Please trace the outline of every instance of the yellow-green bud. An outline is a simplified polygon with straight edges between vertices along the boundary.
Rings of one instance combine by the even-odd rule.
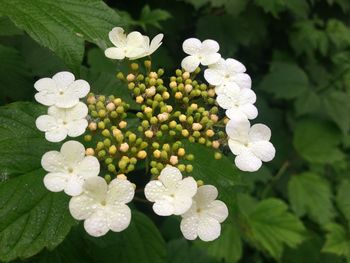
[[[187,165],[186,166],[186,171],[187,173],[191,173],[193,170],[193,166],[189,164]]]
[[[109,137],[110,135],[110,131],[108,129],[104,129],[102,132],[102,135],[106,137]]]
[[[122,72],[118,72],[116,75],[116,77],[120,80],[124,80],[125,78],[123,73]]]
[[[113,145],[109,147],[109,153],[113,155],[116,154],[117,150],[116,146],[114,145]]]
[[[222,158],[222,154],[218,152],[215,152],[214,157],[217,161],[218,160]]]
[[[92,140],[92,136],[90,135],[85,135],[84,138],[84,140],[88,142]]]
[[[183,164],[179,164],[177,167],[181,172],[185,172],[186,168],[187,167]]]
[[[179,148],[177,153],[179,154],[177,155],[181,157],[185,155],[185,153],[186,153],[184,148]]]

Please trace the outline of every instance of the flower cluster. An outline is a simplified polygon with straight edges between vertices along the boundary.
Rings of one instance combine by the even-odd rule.
[[[49,107],[46,115],[39,116],[36,121],[37,128],[45,133],[46,139],[51,142],[60,142],[69,137],[83,136],[85,146],[79,141],[67,141],[62,144],[60,151],[49,151],[42,156],[42,167],[47,173],[44,178],[44,184],[49,191],[56,192],[63,191],[71,197],[69,209],[73,217],[78,220],[83,220],[86,231],[93,236],[102,236],[109,231],[120,232],[129,226],[131,219],[131,209],[126,205],[134,199],[136,185],[128,180],[145,172],[148,177],[138,191],[143,188],[146,199],[153,204],[153,211],[160,216],[178,215],[182,218],[180,228],[186,239],[193,240],[198,237],[206,242],[220,237],[221,224],[228,216],[228,207],[218,199],[218,191],[214,185],[205,185],[201,180],[195,181],[196,171],[191,163],[196,156],[186,150],[187,143],[197,143],[214,149],[214,158],[218,159],[222,158],[221,149],[227,145],[236,156],[235,161],[237,168],[246,171],[256,171],[265,162],[273,159],[275,152],[273,145],[269,141],[272,132],[263,124],[250,125],[249,121],[257,117],[258,113],[255,106],[256,96],[251,89],[251,80],[243,64],[233,59],[223,59],[219,53],[219,44],[213,40],[201,41],[192,37],[183,42],[183,51],[189,55],[182,60],[181,69],[177,69],[172,76],[165,77],[165,70],[161,68],[153,69],[151,60],[147,59],[142,62],[130,62],[130,70],[126,72],[119,72],[115,75],[130,92],[139,108],[130,110],[130,105],[116,96],[90,93],[90,86],[85,80],[75,80],[74,74],[67,72],[59,72],[51,78],[44,78],[37,81],[34,86],[38,92],[34,97],[38,102]],[[126,34],[122,28],[116,27],[108,34],[113,46],[105,50],[106,57],[121,60],[125,59],[134,60],[151,55],[161,44],[164,35],[159,34],[152,40],[136,31]],[[200,79],[201,65],[206,66],[204,77],[208,84]]]

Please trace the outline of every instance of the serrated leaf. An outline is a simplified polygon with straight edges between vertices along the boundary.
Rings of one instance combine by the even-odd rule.
[[[35,40],[42,45],[50,49],[63,59],[67,65],[77,73],[79,70],[79,66],[83,58],[84,50],[84,39],[101,46],[106,46],[107,32],[115,26],[121,24],[120,18],[116,13],[100,0],[92,0],[88,1],[78,0],[64,0],[52,1],[46,0],[28,1],[14,0],[12,1],[4,1],[0,2],[0,9],[20,28],[24,30]],[[61,41],[64,40],[64,45]]]
[[[270,73],[265,76],[260,84],[260,88],[263,90],[273,94],[276,98],[291,99],[296,98],[305,92],[309,89],[309,81],[307,76],[301,68],[295,64],[289,63],[284,63],[278,62],[273,64],[270,70]]]
[[[350,224],[350,182],[347,180],[343,180],[345,181],[342,181],[338,188],[338,189],[336,197],[336,202],[338,207],[343,214],[349,222]]]
[[[318,111],[321,105],[321,100],[319,96],[314,92],[311,90],[307,90],[296,99],[294,104],[296,113],[300,116],[303,115],[310,113],[313,113]]]
[[[344,49],[349,47],[350,45],[350,30],[348,26],[341,21],[337,19],[328,19],[326,27],[326,31],[330,39],[330,41],[334,44],[337,49]]]
[[[281,200],[274,198],[270,198],[259,202],[254,205],[251,202],[247,210],[245,206],[240,206],[246,220],[244,226],[249,228],[245,231],[247,238],[264,250],[277,260],[281,258],[283,251],[284,245],[294,248],[304,240],[305,236],[305,229],[301,221],[294,215],[288,212],[288,206]]]
[[[331,223],[326,226],[326,229],[328,233],[326,235],[326,241],[322,249],[323,252],[333,253],[340,256],[345,256],[348,260],[349,262],[350,258],[350,242],[349,235],[346,231],[343,226],[340,225],[335,223]]]
[[[330,186],[328,181],[324,179],[317,175],[310,172],[306,172],[301,174],[292,176],[288,184],[288,194],[291,205],[296,214],[300,217],[306,214],[314,221],[322,225],[331,221],[335,216],[333,207],[332,202],[332,195]]]
[[[145,5],[141,11],[140,17],[138,23],[143,27],[144,31],[148,25],[150,25],[160,29],[162,28],[159,22],[164,21],[170,18],[171,14],[165,10],[161,9],[155,9],[151,10],[149,6],[150,5]]]
[[[255,4],[261,7],[266,13],[270,13],[276,18],[278,18],[279,14],[280,13],[284,11],[289,11],[294,14],[300,17],[306,18],[309,10],[309,7],[306,1],[302,0],[287,1],[275,0],[255,0]]]
[[[350,95],[344,92],[336,91],[334,91],[329,93],[322,97],[322,104],[323,108],[326,113],[339,127],[343,132],[345,134],[349,131],[350,127],[350,105],[349,103],[350,99]]]
[[[316,120],[306,119],[297,123],[294,132],[293,144],[298,153],[306,160],[312,163],[319,163],[323,164],[328,163],[333,163],[343,159],[344,155],[337,147],[341,140],[341,133],[332,123]]]
[[[0,259],[4,261],[9,261],[18,258],[25,258],[33,256],[44,248],[52,249],[60,243],[68,233],[71,227],[75,222],[69,213],[68,206],[69,197],[62,193],[51,193],[43,185],[43,177],[45,173],[42,169],[39,169],[6,182],[0,184]]]

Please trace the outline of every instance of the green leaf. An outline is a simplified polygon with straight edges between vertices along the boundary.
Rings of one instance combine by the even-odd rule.
[[[350,30],[348,26],[341,21],[336,19],[329,19],[326,26],[326,31],[329,37],[331,42],[335,45],[336,48],[341,50],[349,47],[350,45]]]
[[[16,27],[11,21],[9,18],[5,17],[0,17],[0,36],[6,36],[19,35],[23,33],[23,32]]]
[[[18,258],[25,258],[33,256],[44,248],[52,249],[62,242],[72,226],[75,222],[69,213],[68,206],[69,197],[62,193],[51,193],[43,185],[43,177],[45,173],[41,168],[6,182],[0,184],[0,238],[1,242],[0,251],[0,259],[4,261],[9,261]],[[15,159],[15,154],[11,156]]]
[[[92,0],[88,1],[78,0],[62,0],[54,1],[44,0],[28,1],[15,0],[11,1],[0,1],[0,8],[18,27],[24,30],[35,40],[42,45],[50,49],[63,59],[70,68],[77,72],[79,71],[79,66],[82,61],[84,52],[84,40],[92,42],[102,47],[106,47],[107,32],[115,26],[121,24],[120,18],[116,13],[100,0]]]
[[[146,216],[139,212],[134,212],[132,215],[132,221],[128,228],[122,232],[118,233],[110,232],[104,236],[99,238],[95,238],[85,235],[86,245],[88,252],[95,262],[103,262],[140,263],[138,262],[147,263],[164,263],[166,256],[166,245],[159,231],[152,221]]]
[[[240,207],[240,211],[245,219],[244,226],[246,237],[260,248],[266,251],[274,258],[278,260],[282,256],[284,245],[294,248],[304,240],[305,229],[301,221],[294,215],[288,212],[288,207],[283,201],[273,198],[269,198],[254,204],[253,202],[245,203],[246,205]]]
[[[350,224],[350,182],[347,180],[343,180],[339,186],[337,193],[336,200],[336,201],[338,207],[345,217],[349,222]]]
[[[276,18],[278,18],[279,13],[280,13],[287,10],[300,17],[306,18],[309,10],[309,7],[306,1],[302,0],[285,1],[283,0],[255,0],[255,4],[261,7],[266,13],[270,13]]]
[[[349,262],[350,258],[350,243],[349,234],[345,231],[344,227],[338,224],[334,223],[330,224],[329,223],[326,227],[327,232],[328,232],[326,236],[326,241],[322,249],[323,252],[333,253],[340,256],[345,256],[348,260]]]
[[[296,214],[300,217],[306,214],[314,221],[322,225],[331,221],[334,217],[334,211],[332,203],[332,195],[330,186],[328,181],[324,179],[317,175],[310,172],[306,172],[301,174],[292,176],[288,184],[288,194],[291,205]]]
[[[239,229],[237,227],[236,223],[229,222],[222,225],[222,229],[220,237],[216,240],[212,242],[206,242],[200,241],[196,242],[196,245],[206,251],[210,255],[215,258],[220,262],[224,259],[226,263],[227,262],[233,263],[239,261],[242,255],[242,241],[240,235]]]
[[[294,146],[298,153],[306,160],[312,163],[319,163],[323,164],[328,163],[333,163],[340,160],[344,159],[344,154],[336,147],[341,141],[341,134],[339,130],[333,125],[331,123],[317,120],[306,119],[297,123],[295,129],[293,141]]]
[[[273,94],[276,98],[289,99],[297,98],[299,96],[309,89],[309,81],[307,76],[303,70],[298,66],[296,64],[279,62],[275,62],[270,69],[270,73],[265,76],[260,84],[260,88],[263,90]]]
[[[34,89],[32,82],[31,75],[29,69],[24,62],[24,59],[17,50],[13,48],[0,45],[0,104],[8,103],[17,100],[22,100],[28,98],[33,93]]]
[[[321,105],[321,100],[319,96],[314,92],[311,90],[307,90],[296,99],[294,104],[296,113],[300,116],[305,114],[317,112],[320,109]]]
[[[148,25],[150,25],[160,29],[162,28],[159,22],[164,21],[170,18],[171,18],[171,14],[168,12],[162,9],[155,9],[151,10],[149,6],[150,5],[145,5],[141,11],[140,17],[138,22],[142,27],[145,31]]]
[[[322,98],[322,107],[327,114],[339,127],[343,132],[344,134],[348,132],[350,127],[350,114],[349,116],[350,109],[350,105],[349,103],[350,99],[350,95],[344,92],[337,91],[333,91],[326,95]]]

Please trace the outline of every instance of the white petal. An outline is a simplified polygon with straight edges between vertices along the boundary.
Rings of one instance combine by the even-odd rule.
[[[107,194],[108,186],[105,180],[101,177],[97,176],[93,176],[86,179],[83,186],[84,192],[84,194],[89,196],[95,200],[99,202],[105,201]]]
[[[126,35],[124,33],[124,29],[120,27],[114,27],[109,33],[109,38],[112,43],[117,47],[122,47],[126,45]]]
[[[231,80],[235,82],[239,87],[244,88],[250,89],[252,84],[252,83],[251,79],[249,75],[244,73],[239,73],[241,74],[237,74],[232,77]]]
[[[93,213],[100,207],[99,203],[94,199],[87,195],[84,194],[70,198],[69,207],[70,212],[73,217],[74,218],[78,220],[83,220],[89,217]]]
[[[253,90],[243,88],[245,89],[241,89],[239,93],[239,101],[240,105],[247,104],[254,104],[256,101],[256,95]]]
[[[265,162],[271,161],[274,157],[275,155],[275,149],[271,142],[265,141],[259,141],[252,143],[252,144],[250,148],[253,153],[260,159]]]
[[[76,95],[75,97],[71,92],[69,92],[67,88],[66,90],[63,94],[57,95],[56,100],[55,106],[59,107],[60,108],[70,108],[78,104],[79,103],[79,99]]]
[[[200,239],[207,242],[208,241],[212,241],[216,239],[220,236],[221,231],[221,227],[220,223],[216,220],[212,218],[208,217],[201,217],[198,224],[198,235]]]
[[[171,166],[166,166],[161,172],[159,176],[159,180],[163,183],[165,187],[170,188],[175,187],[180,180],[182,179],[182,175],[179,169],[175,167]]]
[[[57,73],[51,78],[55,81],[58,88],[63,88],[69,86],[75,79],[74,75],[71,72],[65,71]]]
[[[79,120],[73,121],[67,124],[67,130],[68,136],[73,137],[77,137],[81,135],[85,132],[88,125],[88,121],[86,119],[83,119]]]
[[[78,104],[71,108],[67,109],[65,109],[67,113],[67,120],[78,120],[82,119],[86,117],[88,113],[88,108],[86,104],[81,102],[78,103]]]
[[[93,156],[86,156],[79,164],[76,170],[77,170],[77,174],[81,177],[86,179],[87,178],[89,177],[98,176],[98,175],[100,171],[100,164],[97,158]]]
[[[64,158],[60,152],[56,151],[48,151],[50,152],[46,152],[42,157],[41,162],[43,169],[49,172],[64,172],[65,170]]]
[[[167,199],[163,199],[161,200],[157,200],[153,205],[153,209],[156,214],[162,216],[169,216],[173,214],[174,214],[174,203]]]
[[[107,194],[107,204],[129,203],[132,199],[133,199],[135,190],[131,182],[127,180],[123,179],[115,179],[110,182],[109,187]]]
[[[184,41],[182,47],[184,52],[189,55],[194,55],[199,53],[201,49],[202,45],[201,41],[199,39],[193,38],[189,38]]]
[[[34,86],[37,91],[50,90],[57,90],[56,83],[53,79],[49,78],[42,78],[35,82]]]
[[[59,192],[63,190],[66,186],[69,177],[67,174],[63,173],[48,173],[44,178],[44,184],[47,189],[53,192]]]
[[[104,210],[97,210],[97,211],[84,221],[84,227],[88,234],[95,237],[99,237],[105,235],[109,230],[107,219],[107,216]]]
[[[148,51],[143,48],[144,47],[128,47],[126,54],[125,53],[126,57],[127,57],[131,59],[135,59],[143,57],[148,55]]]
[[[199,65],[200,64],[200,60],[195,56],[188,56],[184,58],[181,63],[182,68],[189,72],[194,72],[195,70]]]
[[[63,126],[59,126],[59,127],[55,129],[51,129],[51,130],[46,132],[45,135],[46,140],[50,141],[51,142],[59,142],[64,140],[67,136],[67,128],[66,130]]]
[[[209,68],[204,71],[204,77],[207,82],[212,85],[221,85],[223,82],[224,77],[223,76],[220,72],[220,71]]]
[[[144,37],[141,33],[137,31],[133,31],[127,35],[127,46],[140,47],[144,44]]]
[[[228,209],[225,203],[219,200],[214,200],[207,206],[203,212],[206,216],[216,219],[218,222],[222,223],[228,216]]]
[[[262,161],[254,155],[251,151],[247,150],[246,150],[241,153],[235,158],[235,163],[238,168],[243,171],[252,172],[256,171],[261,167],[262,163]]]
[[[163,34],[159,34],[155,36],[152,40],[149,48],[148,55],[150,55],[154,52],[161,46],[162,42],[161,42],[164,36]]]
[[[53,129],[57,128],[58,126],[56,119],[56,118],[53,117],[48,115],[40,115],[36,120],[36,126],[40,131],[44,131],[45,132],[50,130]]]
[[[67,163],[67,164],[75,166],[84,159],[85,155],[85,149],[83,145],[80,142],[76,141],[66,141],[62,146],[60,151],[64,158]]]
[[[181,231],[185,238],[189,240],[194,240],[197,238],[198,234],[197,235],[198,230],[199,218],[195,216],[193,217],[184,218],[181,220],[180,227]]]
[[[244,105],[239,107],[239,110],[244,113],[247,118],[250,119],[255,119],[258,115],[258,111],[256,107],[254,105],[250,104],[246,104]],[[229,114],[228,116],[226,111],[226,114],[230,119]]]
[[[191,198],[196,194],[197,190],[197,184],[193,177],[187,177],[178,183],[177,188],[176,195],[178,196],[191,197]]]
[[[246,69],[244,65],[240,62],[234,59],[230,58],[229,58],[225,61],[227,69],[232,73],[242,73],[246,71]]]
[[[57,91],[49,91],[43,90],[45,91],[41,91],[35,94],[35,96],[34,96],[36,101],[46,106],[51,106],[55,104],[57,100]]]
[[[106,57],[110,58],[111,59],[116,59],[121,60],[125,58],[125,54],[124,49],[120,48],[113,47],[111,48],[107,48],[104,52]]]
[[[227,123],[226,128],[226,132],[228,136],[232,139],[243,142],[248,139],[248,133],[250,128],[250,124],[247,118],[243,118],[242,116],[231,116],[231,120]]]
[[[231,151],[234,155],[238,155],[242,153],[246,148],[246,147],[242,142],[230,139],[229,138],[228,143],[229,147]]]
[[[129,226],[131,219],[131,211],[129,207],[127,205],[123,204],[119,204],[119,205],[110,206],[106,207],[107,219],[107,221],[109,229],[115,232],[120,232],[124,230]]]
[[[269,127],[263,124],[254,124],[251,128],[249,132],[249,135],[250,141],[254,142],[259,141],[269,141],[271,137],[271,131]]]
[[[212,53],[216,53],[218,52],[220,47],[219,46],[218,42],[214,40],[208,39],[206,41],[205,39],[202,43],[201,49],[202,53],[210,54]]]
[[[83,189],[84,179],[76,175],[72,174],[73,175],[69,175],[69,178],[64,190],[64,191],[67,195],[74,196],[80,195],[83,191]]]
[[[216,199],[218,195],[218,191],[216,187],[212,185],[203,185],[198,188],[196,196],[194,198],[195,202],[196,200],[197,207],[203,207],[210,203]]]
[[[219,61],[219,60],[221,57],[221,55],[217,53],[212,53],[214,54],[208,54],[204,56],[201,60],[201,64],[207,66],[213,64],[214,64]]]
[[[233,100],[225,94],[223,93],[217,96],[216,100],[219,106],[224,109],[229,109],[235,107],[235,104]]]
[[[181,196],[175,196],[173,204],[174,204],[174,209],[173,214],[176,215],[181,215],[188,211],[191,208],[192,204],[192,199],[191,197]]]
[[[85,97],[89,92],[90,90],[90,86],[88,82],[84,80],[80,79],[73,82],[73,83],[69,85],[68,89],[65,91],[70,95],[76,97],[81,98]]]
[[[146,184],[144,191],[146,199],[152,202],[154,202],[159,199],[161,199],[166,191],[166,189],[161,181],[157,180],[153,180]]]

